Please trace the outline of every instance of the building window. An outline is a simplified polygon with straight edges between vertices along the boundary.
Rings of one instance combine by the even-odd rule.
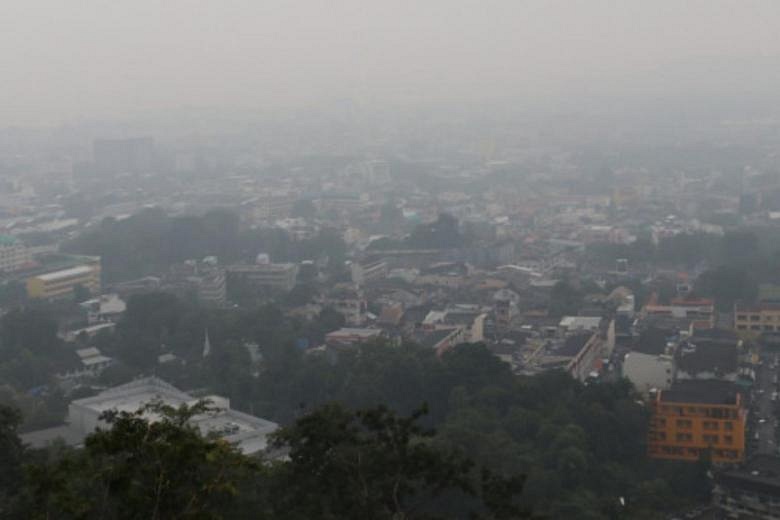
[[[665,441],[666,439],[666,433],[664,432],[650,432],[649,436],[649,440],[652,441]]]
[[[689,420],[677,419],[676,424],[677,428],[691,428],[693,423]]]
[[[754,314],[750,316],[750,321],[760,321],[760,315],[756,314]]]
[[[747,315],[745,314],[738,314],[736,319],[742,321],[747,320]]]
[[[702,434],[702,439],[705,443],[710,444],[716,444],[720,441],[718,435],[712,435],[704,434],[703,436]]]
[[[708,430],[718,430],[718,423],[714,421],[704,421],[703,424],[703,429]]]
[[[678,433],[676,436],[676,441],[679,442],[689,442],[693,440],[693,438],[692,434],[686,433]]]
[[[733,444],[733,436],[731,435],[725,435],[724,438],[724,443],[727,444]]]
[[[751,325],[750,330],[756,331],[760,331],[761,330],[761,326],[759,325]]]
[[[747,330],[747,326],[745,325],[737,325],[737,329],[740,330]]]
[[[724,430],[728,431],[732,431],[733,429],[733,423],[730,421],[725,421],[724,424]]]

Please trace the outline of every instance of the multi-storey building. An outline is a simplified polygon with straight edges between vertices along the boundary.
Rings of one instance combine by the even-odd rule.
[[[754,305],[748,305],[736,304],[734,311],[734,324],[735,330],[739,333],[748,333],[759,334],[765,332],[780,332],[780,304],[776,303],[761,303]]]
[[[10,272],[19,270],[30,264],[32,260],[32,256],[29,249],[13,236],[5,235],[0,235],[0,271],[5,272]]]
[[[290,263],[277,264],[271,263],[257,263],[259,264],[238,265],[234,265],[226,267],[226,276],[229,283],[233,282],[241,284],[246,284],[258,289],[265,289],[285,291],[290,291],[295,286],[298,270],[298,265]]]
[[[366,300],[362,290],[355,286],[344,284],[338,284],[328,293],[324,301],[326,307],[330,308],[341,314],[344,318],[347,325],[354,327],[361,325],[364,320],[364,314],[367,308]]]
[[[380,329],[358,328],[343,328],[326,334],[325,339],[326,345],[331,348],[338,348],[353,347],[363,343],[378,339],[384,336],[384,332]]]
[[[204,304],[213,305],[223,305],[226,301],[226,284],[224,271],[220,269],[213,269],[196,278],[196,283],[198,299]]]
[[[99,263],[87,265],[81,265],[63,270],[46,273],[28,278],[26,285],[28,296],[33,299],[50,299],[71,296],[76,287],[81,286],[87,289],[93,294],[99,294],[101,288]]]
[[[689,320],[691,321],[691,328],[696,329],[709,329],[714,326],[715,314],[714,300],[710,299],[688,299],[676,298],[671,301],[670,305],[647,304],[643,309],[643,313],[646,317],[650,315],[665,316]]]
[[[365,262],[366,263],[356,262],[351,265],[351,277],[354,284],[361,285],[374,281],[385,279],[388,273],[388,267],[386,262],[379,260],[381,261]]]
[[[690,380],[676,383],[668,390],[658,391],[650,404],[652,414],[648,434],[648,455],[654,458],[695,461],[708,454],[714,463],[738,463],[745,459],[745,432],[746,410],[741,393],[733,383],[713,380]]]

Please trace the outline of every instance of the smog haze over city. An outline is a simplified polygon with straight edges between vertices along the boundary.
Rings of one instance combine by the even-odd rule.
[[[1,0],[0,5],[0,480],[0,519],[516,519],[780,519],[780,27],[778,1],[437,0],[398,1]]]

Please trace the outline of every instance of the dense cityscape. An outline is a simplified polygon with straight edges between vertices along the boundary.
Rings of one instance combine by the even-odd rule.
[[[81,520],[257,519],[282,520],[582,519],[587,520],[780,520],[780,26],[780,4],[761,0],[689,2],[442,2],[284,2],[86,1],[37,7],[11,0],[0,15],[0,470],[0,519]]]
[[[780,164],[771,145],[747,146],[738,139],[756,123],[776,137],[779,124],[745,122],[737,133],[728,125],[715,129],[735,142],[646,144],[664,154],[648,154],[641,143],[621,143],[622,154],[609,154],[586,140],[573,144],[566,134],[546,136],[546,146],[519,131],[482,140],[441,119],[440,140],[422,139],[398,129],[345,149],[337,131],[328,142],[316,128],[285,139],[315,144],[292,152],[258,136],[97,138],[82,145],[60,142],[59,136],[4,133],[2,220],[2,401],[20,411],[18,431],[29,451],[82,446],[108,409],[131,413],[157,399],[174,408],[207,400],[218,410],[189,419],[203,435],[218,434],[245,455],[285,461],[291,449],[274,437],[333,401],[356,411],[382,405],[403,416],[425,409],[419,424],[435,429],[434,445],[461,453],[497,475],[523,475],[524,485],[511,499],[525,510],[554,517],[649,518],[765,508],[772,513],[780,482],[776,437],[780,330]],[[22,153],[33,142],[36,152]]]

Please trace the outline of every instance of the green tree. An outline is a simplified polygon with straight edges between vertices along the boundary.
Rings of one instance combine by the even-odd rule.
[[[421,410],[401,419],[384,407],[352,412],[337,404],[330,404],[316,411],[276,434],[276,445],[289,448],[290,463],[281,467],[275,496],[281,499],[274,504],[274,516],[279,518],[362,519],[467,518],[470,513],[481,513],[490,518],[520,518],[523,512],[512,501],[521,490],[522,478],[505,479],[489,473],[475,474],[473,463],[460,453],[442,451],[430,443],[433,432],[425,430],[415,423],[425,411]],[[458,506],[453,509],[447,508],[447,503]]]
[[[81,284],[77,284],[73,289],[73,301],[76,303],[80,303],[90,299],[92,295],[89,289]]]
[[[433,249],[434,248],[439,249],[456,248],[462,246],[464,241],[459,229],[459,225],[457,219],[450,215],[443,213],[434,222],[427,224],[421,224],[415,227],[408,240],[409,246],[417,248]]]
[[[702,296],[714,298],[717,308],[722,311],[732,310],[735,302],[742,300],[751,301],[756,297],[758,289],[756,281],[752,277],[745,269],[731,265],[727,265],[703,272],[696,281],[694,287],[696,294]]]
[[[0,472],[0,518],[5,518],[10,506],[11,498],[17,494],[21,480],[24,449],[21,441],[18,436],[17,431],[21,421],[21,415],[17,410],[0,404],[0,468],[3,468]]]
[[[191,407],[184,405],[177,409],[154,403],[136,412],[107,412],[102,416],[110,428],[97,431],[88,437],[83,450],[68,452],[60,459],[50,464],[38,464],[31,467],[24,506],[27,518],[204,519],[230,517],[236,505],[239,487],[251,477],[255,465],[231,445],[219,439],[203,438],[189,421],[195,414],[210,413],[206,403],[199,403]],[[152,423],[146,417],[150,413],[160,418]]]
[[[582,302],[582,296],[579,291],[572,286],[569,282],[561,281],[554,286],[551,292],[549,307],[549,314],[554,317],[560,317],[566,315],[577,315]]]

